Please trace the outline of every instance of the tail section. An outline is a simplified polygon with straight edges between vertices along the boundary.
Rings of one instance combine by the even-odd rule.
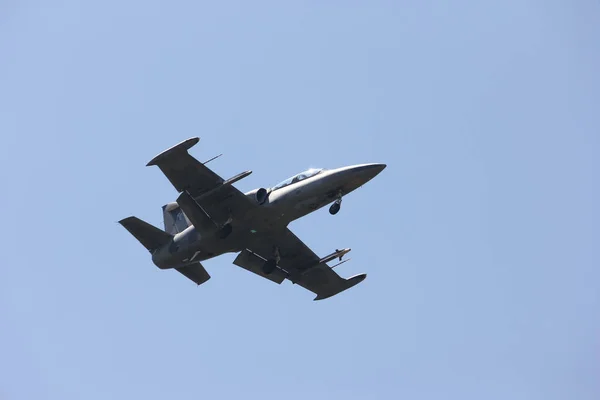
[[[161,230],[150,224],[135,217],[131,216],[119,221],[120,224],[126,229],[147,249],[151,252],[170,242],[173,236],[173,235]]]
[[[164,229],[168,234],[174,235],[181,232],[187,228],[191,224],[179,206],[178,202],[172,202],[167,204],[162,207],[163,211]]]

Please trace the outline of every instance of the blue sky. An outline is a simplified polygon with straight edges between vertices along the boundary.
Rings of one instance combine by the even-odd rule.
[[[463,399],[597,399],[600,394],[600,318],[599,189],[600,67],[597,1],[400,2],[306,2],[10,1],[0,2],[0,205],[5,210],[0,275],[0,399],[212,398],[303,399],[348,398]],[[345,199],[341,213],[332,218],[324,208],[289,227],[320,255],[340,247],[352,247],[351,260],[338,270],[343,277],[366,271],[368,278],[353,289],[323,302],[312,302],[313,294],[287,283],[278,286],[231,265],[234,254],[204,263],[213,278],[199,288],[175,272],[157,270],[142,247],[115,221],[132,214],[160,226],[160,206],[178,195],[157,168],[145,168],[146,162],[167,147],[194,135],[202,138],[191,154],[203,160],[224,153],[211,167],[225,179],[249,168],[255,172],[236,186],[244,191],[273,184],[311,166],[330,168],[366,162],[387,162],[384,173]]]

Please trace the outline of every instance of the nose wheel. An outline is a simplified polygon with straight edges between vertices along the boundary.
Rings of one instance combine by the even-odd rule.
[[[340,194],[334,203],[330,206],[329,211],[331,215],[335,215],[336,214],[340,211],[342,199],[341,194]]]

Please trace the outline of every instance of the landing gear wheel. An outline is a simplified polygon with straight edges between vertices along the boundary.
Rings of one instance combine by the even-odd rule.
[[[218,234],[219,236],[219,238],[223,239],[227,237],[231,234],[233,228],[232,228],[231,224],[226,224],[226,225],[222,227]]]
[[[270,259],[265,262],[262,268],[262,272],[267,275],[271,274],[275,269],[276,267],[276,261],[272,259]]]
[[[337,214],[340,210],[341,206],[341,202],[337,201],[331,205],[329,209],[330,214],[333,215]]]

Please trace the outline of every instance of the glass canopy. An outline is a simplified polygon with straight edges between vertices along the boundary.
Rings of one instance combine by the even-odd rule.
[[[300,181],[311,177],[316,175],[320,173],[325,170],[322,168],[312,168],[302,172],[281,182],[275,186],[270,189],[273,191],[295,183]]]

